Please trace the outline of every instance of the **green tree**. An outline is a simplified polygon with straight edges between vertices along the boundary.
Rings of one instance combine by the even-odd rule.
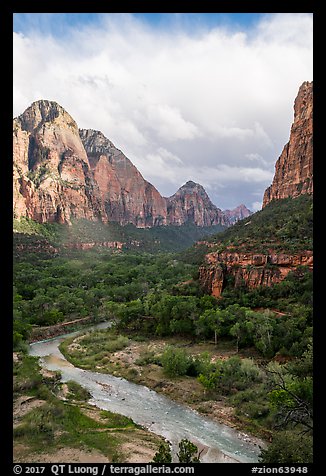
[[[255,346],[264,356],[268,357],[272,357],[274,353],[272,336],[273,338],[273,332],[274,326],[273,326],[275,319],[273,313],[267,310],[262,313],[256,313],[256,318],[254,322],[255,328]]]
[[[218,342],[218,336],[222,335],[223,329],[223,324],[225,319],[223,310],[218,309],[206,309],[203,314],[200,315],[197,325],[197,332],[205,334],[213,332],[214,334],[214,342],[216,346]]]
[[[199,456],[200,458],[200,453],[198,453],[198,447],[190,441],[186,439],[182,439],[179,444],[179,452],[177,455],[180,463],[199,463],[200,461]]]
[[[311,433],[313,430],[313,383],[311,375],[306,375],[299,377],[293,374],[294,370],[292,366],[292,373],[286,365],[282,366],[275,364],[269,364],[267,371],[270,380],[270,384],[272,388],[268,394],[271,407],[276,411],[277,427],[296,427],[303,428],[304,433]]]
[[[165,350],[161,358],[162,363],[164,371],[168,376],[173,377],[179,376],[186,375],[188,369],[190,364],[190,360],[188,355],[183,349],[175,348],[169,345]]]
[[[166,443],[162,443],[159,445],[159,449],[156,453],[153,458],[153,462],[156,463],[170,463],[172,462],[172,458],[170,446]]]

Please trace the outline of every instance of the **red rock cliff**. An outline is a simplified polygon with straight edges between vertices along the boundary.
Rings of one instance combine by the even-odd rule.
[[[233,286],[237,287],[244,283],[250,289],[260,286],[268,286],[281,281],[286,277],[288,273],[301,265],[308,266],[311,270],[313,267],[313,255],[312,251],[308,251],[298,254],[293,255],[282,253],[276,253],[267,255],[263,254],[227,252],[213,252],[206,255],[204,265],[199,268],[199,279],[205,290],[216,298],[220,297],[225,285],[226,278],[232,276],[234,281]]]
[[[87,156],[81,141],[77,125],[70,115],[57,103],[48,101],[36,101],[23,114],[14,120],[13,148],[14,152],[14,216],[18,218],[25,216],[40,222],[53,222],[70,223],[71,218],[85,218],[91,220],[101,219],[105,222],[106,218],[101,202],[98,187],[92,176]]]
[[[263,208],[272,200],[290,197],[296,197],[302,194],[313,194],[313,82],[304,82],[300,88],[294,104],[294,121],[291,130],[289,142],[285,146],[275,166],[275,175],[271,186],[266,189],[263,200]]]
[[[145,180],[137,169],[126,156],[109,141],[101,132],[92,130],[80,130],[80,135],[89,160],[95,181],[97,182],[100,190],[101,198],[105,208],[108,220],[118,222],[123,225],[131,223],[140,228],[149,227],[166,224],[166,201],[159,193],[154,186]]]
[[[90,220],[113,221],[123,225],[130,223],[142,228],[163,225],[179,225],[190,223],[200,226],[209,226],[219,224],[228,225],[232,222],[228,213],[224,213],[212,203],[202,186],[191,181],[187,182],[170,198],[163,198],[155,187],[145,180],[137,169],[125,155],[108,139],[100,131],[88,130],[79,130],[75,121],[61,106],[54,102],[44,100],[34,102],[23,114],[14,120],[14,218],[27,217],[41,223],[48,222],[71,223],[72,219],[86,218]],[[241,205],[235,212],[242,213]]]

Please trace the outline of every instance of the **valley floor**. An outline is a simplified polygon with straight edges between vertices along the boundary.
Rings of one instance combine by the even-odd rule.
[[[193,409],[213,420],[243,432],[249,432],[250,436],[245,433],[244,438],[248,441],[258,442],[258,437],[268,441],[271,435],[269,431],[255,425],[245,419],[236,415],[236,408],[229,405],[225,396],[221,395],[217,397],[206,390],[197,378],[188,376],[173,377],[167,377],[161,366],[151,362],[152,356],[162,354],[166,346],[175,346],[184,348],[193,356],[199,356],[205,352],[209,352],[212,357],[212,362],[219,359],[227,359],[235,354],[241,357],[255,357],[259,360],[257,353],[252,349],[237,353],[234,344],[229,341],[221,341],[216,347],[214,343],[204,342],[195,342],[177,337],[153,338],[149,339],[142,337],[131,337],[127,346],[120,350],[103,354],[101,358],[98,353],[93,360],[94,348],[91,353],[91,343],[87,351],[79,344],[85,335],[69,338],[61,344],[60,349],[66,358],[77,367],[113,375],[145,386]],[[97,343],[97,350],[99,353],[100,349]],[[87,342],[91,342],[92,336]]]

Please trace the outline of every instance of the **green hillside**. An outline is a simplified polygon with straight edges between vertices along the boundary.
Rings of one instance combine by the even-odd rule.
[[[46,252],[47,245],[59,248],[79,243],[99,243],[111,241],[118,241],[124,243],[123,248],[125,250],[144,251],[152,253],[166,251],[170,252],[183,250],[192,245],[195,241],[200,240],[203,236],[222,231],[226,228],[220,225],[208,227],[199,227],[194,225],[170,226],[165,226],[142,229],[137,228],[133,225],[122,226],[116,223],[104,224],[100,222],[92,222],[84,219],[73,221],[71,226],[56,224],[40,224],[28,219],[22,219],[19,221],[14,219],[14,247],[16,250],[20,248],[27,247],[31,250],[40,251]]]
[[[222,251],[226,249],[229,251],[242,251],[268,254],[272,250],[275,252],[283,252],[294,253],[313,249],[313,198],[307,194],[294,199],[288,198],[272,202],[263,209],[240,221],[231,227],[218,234],[214,234],[205,238],[209,245],[193,246],[180,255],[188,262],[200,264],[208,251]],[[217,245],[212,247],[213,244]]]

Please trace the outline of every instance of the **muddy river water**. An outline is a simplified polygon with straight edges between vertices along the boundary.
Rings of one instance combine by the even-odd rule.
[[[31,344],[29,350],[30,355],[41,357],[41,365],[50,370],[57,370],[61,372],[63,381],[73,380],[77,382],[91,393],[92,397],[89,402],[99,408],[115,412],[130,417],[134,422],[167,439],[172,445],[172,453],[176,454],[178,442],[183,438],[187,438],[196,444],[200,448],[204,448],[201,458],[201,462],[220,462],[227,463],[246,462],[250,463],[257,462],[260,451],[260,445],[264,446],[262,442],[225,425],[213,421],[193,410],[141,385],[135,384],[124,379],[109,375],[77,368],[67,361],[57,346],[69,335],[65,335],[48,340]],[[108,327],[109,323],[103,323],[95,327],[100,328]]]

